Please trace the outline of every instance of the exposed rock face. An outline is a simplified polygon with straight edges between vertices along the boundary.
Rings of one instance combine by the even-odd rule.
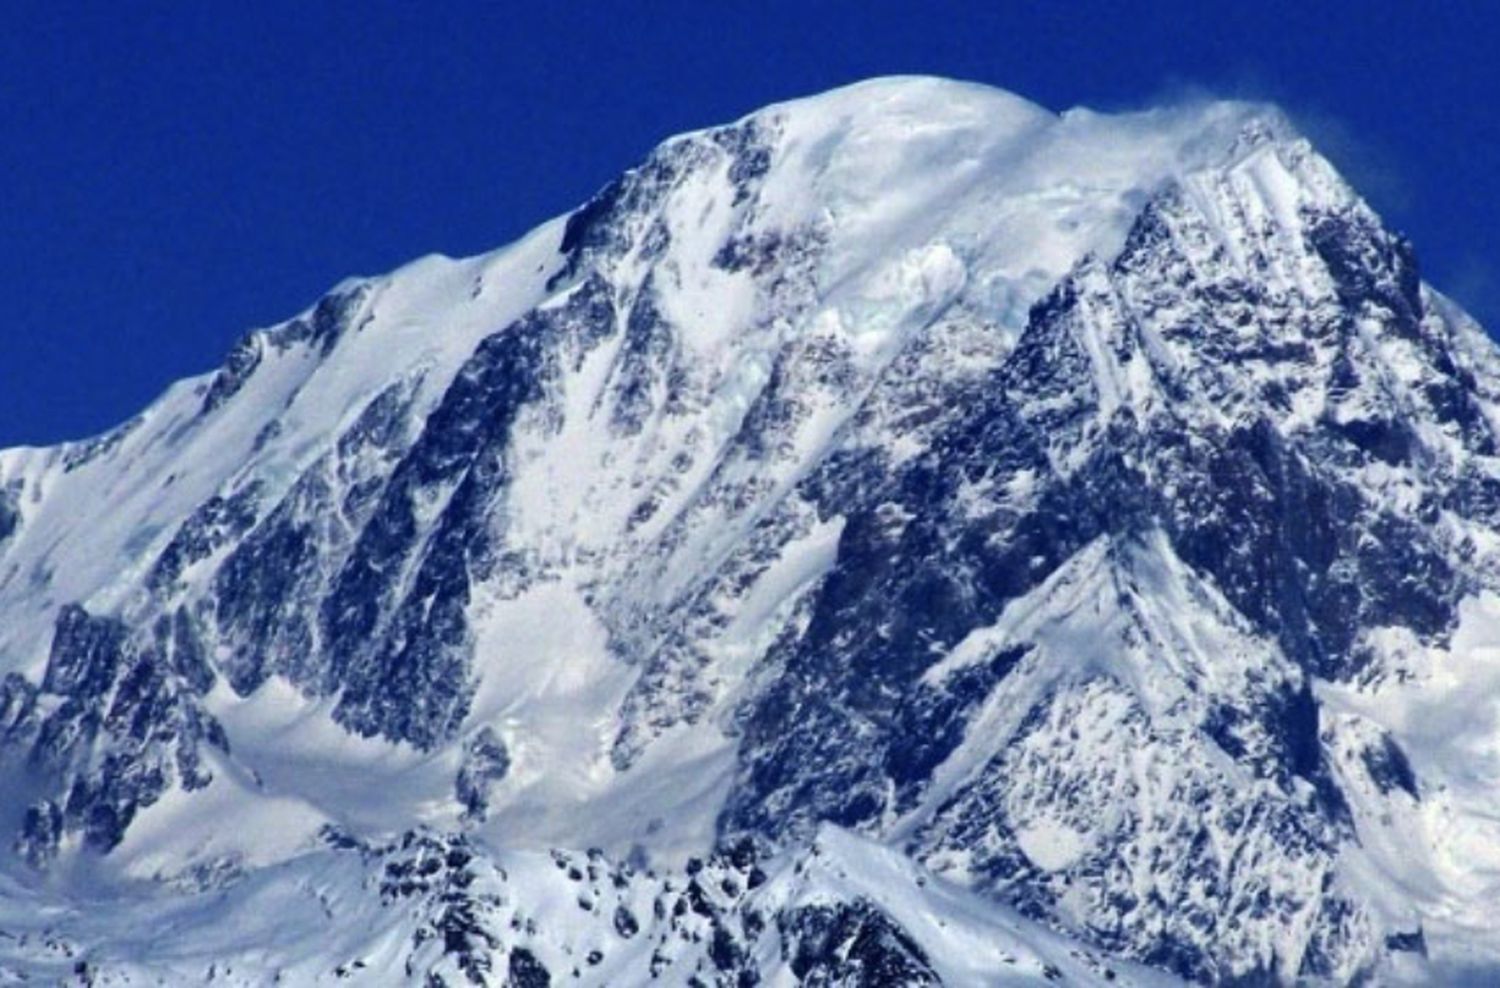
[[[510,767],[510,756],[504,742],[490,726],[482,728],[464,744],[462,764],[455,783],[457,799],[464,805],[465,815],[473,819],[482,820],[488,815],[488,801],[494,785],[504,779]]]
[[[57,786],[55,797],[43,799],[28,810],[16,844],[23,856],[37,865],[54,857],[64,832],[78,831],[86,845],[100,852],[115,848],[140,807],[151,805],[173,786],[190,792],[207,786],[214,776],[206,763],[210,748],[227,753],[228,743],[220,725],[202,708],[201,698],[215,679],[182,612],[158,618],[147,641],[138,643],[121,619],[95,617],[76,604],[59,610],[46,671],[39,689],[14,676],[6,681],[7,705],[12,711],[5,737],[12,744],[29,749],[29,766]]]
[[[295,321],[247,336],[218,373],[176,387],[137,420],[91,444],[0,454],[0,732],[26,803],[16,847],[38,865],[85,847],[133,874],[275,864],[291,851],[222,837],[130,842],[138,818],[170,833],[204,804],[292,815],[305,838],[329,821],[368,842],[420,818],[474,833],[416,862],[484,859],[483,844],[606,846],[620,861],[747,841],[801,849],[829,824],[855,831],[1093,947],[1205,984],[1358,979],[1443,950],[1500,951],[1482,932],[1488,891],[1444,855],[1449,826],[1484,844],[1485,796],[1458,758],[1488,744],[1487,709],[1446,735],[1421,723],[1457,675],[1484,687],[1491,596],[1499,591],[1498,355],[1481,330],[1421,281],[1414,253],[1273,110],[1233,103],[1121,118],[1049,113],[1001,93],[930,80],[888,80],[761,112],[737,124],[671,140],[577,211],[498,254],[343,285]],[[765,975],[768,946],[797,980],[818,984],[939,984],[948,965],[874,898],[852,896],[705,922],[695,933],[722,984]],[[445,864],[424,946],[471,983],[556,984],[573,973],[497,933],[462,866]],[[661,927],[624,898],[584,909],[625,941]]]

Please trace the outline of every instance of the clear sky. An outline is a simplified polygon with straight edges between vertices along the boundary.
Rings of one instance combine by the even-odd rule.
[[[572,207],[670,133],[729,120],[766,103],[885,73],[933,73],[1000,85],[1050,107],[1126,108],[1201,92],[1280,101],[1391,221],[1415,240],[1428,277],[1497,329],[1500,318],[1500,4],[1475,2],[999,2],[898,4],[765,0],[753,3],[530,0],[486,3],[155,3],[10,0],[0,11],[0,446],[81,437],[128,418],[173,379],[212,368],[242,331],[288,318],[345,275],[380,273],[423,253],[469,254],[491,248]]]

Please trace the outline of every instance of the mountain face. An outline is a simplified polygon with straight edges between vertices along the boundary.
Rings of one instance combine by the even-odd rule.
[[[217,372],[180,383],[134,420],[93,441],[0,453],[0,758],[10,852],[0,889],[0,971],[105,984],[351,980],[375,984],[1139,984],[1422,983],[1500,963],[1490,905],[1500,887],[1500,453],[1500,354],[1476,324],[1421,280],[1415,255],[1273,108],[1221,102],[1118,116],[1049,112],[995,90],[930,79],[886,79],[767,109],[734,124],[672,139],[573,213],[488,256],[425,259],[385,277],[347,281],[293,321],[247,335]]]

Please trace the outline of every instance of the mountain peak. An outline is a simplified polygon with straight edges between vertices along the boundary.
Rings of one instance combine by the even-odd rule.
[[[750,114],[748,118],[782,120],[801,133],[825,133],[842,128],[861,133],[890,128],[911,132],[931,127],[935,128],[977,125],[999,132],[1023,130],[1056,118],[1052,112],[1016,94],[995,87],[934,76],[902,75],[871,78],[820,93],[771,105]]]
[[[1413,253],[1272,108],[1213,101],[1128,113],[1050,112],[985,86],[907,77],[869,81],[667,141],[579,208],[499,251],[469,259],[432,258],[339,288],[291,321],[251,335],[215,374],[178,384],[130,424],[87,444],[0,453],[0,731],[22,807],[9,821],[19,859],[63,874],[82,861],[104,878],[271,888],[278,869],[381,870],[382,908],[433,889],[426,880],[506,881],[488,854],[600,884],[609,858],[682,871],[682,908],[731,971],[748,947],[715,918],[741,909],[755,854],[822,855],[818,887],[899,888],[885,905],[779,903],[806,942],[880,944],[864,961],[935,979],[920,864],[1088,945],[1192,980],[1350,978],[1417,950],[1475,942],[1465,927],[1493,898],[1477,883],[1442,910],[1393,905],[1410,882],[1450,888],[1440,868],[1401,861],[1388,850],[1442,818],[1447,767],[1378,690],[1484,638],[1456,632],[1474,594],[1500,593],[1499,359],[1474,325],[1421,282]],[[481,917],[427,918],[412,940],[490,958]],[[510,962],[532,973],[578,947],[517,922]],[[696,878],[713,849],[743,860],[710,892]],[[634,898],[614,932],[627,941],[642,929]],[[579,966],[579,980],[608,978],[602,957]],[[593,917],[601,889],[576,900]]]

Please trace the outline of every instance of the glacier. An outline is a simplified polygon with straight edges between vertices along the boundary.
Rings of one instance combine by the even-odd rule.
[[[1421,278],[1416,255],[1274,106],[1216,100],[1122,114],[1049,110],[983,85],[904,77],[870,80],[669,140],[575,211],[486,256],[422,259],[386,276],[348,279],[291,321],[247,334],[216,371],[175,384],[132,421],[88,441],[0,452],[0,827],[0,973],[85,983],[740,984],[1423,984],[1500,964],[1490,905],[1500,885],[1496,631],[1500,623],[1500,353],[1478,325]]]

